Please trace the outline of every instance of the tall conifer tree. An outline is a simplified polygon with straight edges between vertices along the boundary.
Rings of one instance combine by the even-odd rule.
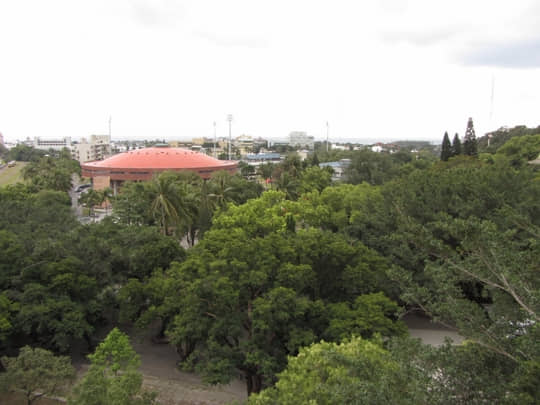
[[[449,138],[447,131],[446,133],[445,131],[442,143],[441,152],[441,160],[443,161],[447,161],[452,155],[452,147]]]
[[[462,147],[460,139],[458,133],[456,133],[453,139],[452,146],[452,156],[456,156],[462,154]]]
[[[464,138],[463,149],[463,154],[470,156],[477,156],[478,152],[477,149],[477,142],[474,129],[472,118],[469,118],[467,125],[467,127]]]

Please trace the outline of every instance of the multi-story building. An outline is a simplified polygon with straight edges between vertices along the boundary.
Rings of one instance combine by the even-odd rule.
[[[252,137],[247,135],[240,135],[233,140],[233,144],[236,149],[238,149],[239,152],[241,156],[245,156],[246,154],[254,152],[253,151],[254,141]]]
[[[65,148],[71,149],[71,137],[66,137],[59,139],[43,139],[39,137],[35,137],[31,145],[36,149],[45,150],[51,150],[49,149],[57,150],[61,150]],[[28,138],[26,142],[28,146]]]
[[[81,163],[91,161],[102,160],[111,155],[111,144],[109,135],[91,135],[89,140],[83,137],[80,142],[73,144],[71,148],[73,159],[77,160]]]
[[[295,147],[304,147],[308,149],[314,149],[314,136],[308,136],[306,132],[298,131],[294,131],[289,134],[289,145]]]

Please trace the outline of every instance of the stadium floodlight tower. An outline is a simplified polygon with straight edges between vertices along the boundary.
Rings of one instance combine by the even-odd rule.
[[[326,152],[330,151],[329,150],[329,124],[327,120],[326,125]]]
[[[213,125],[214,136],[213,153],[213,157],[216,158],[216,143],[217,139],[216,134],[216,123],[214,120]]]
[[[228,153],[228,160],[231,160],[231,152],[232,134],[231,127],[233,118],[232,114],[228,114],[227,119],[227,120],[229,124],[229,134]]]

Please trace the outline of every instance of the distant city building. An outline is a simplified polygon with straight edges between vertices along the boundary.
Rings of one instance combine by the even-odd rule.
[[[4,146],[4,139],[2,133],[0,133],[0,145]]]
[[[233,140],[233,146],[238,149],[239,152],[241,156],[243,156],[249,153],[253,152],[254,141],[252,137],[247,135],[240,135]]]
[[[296,131],[294,131],[289,134],[289,145],[295,147],[304,147],[309,149],[313,149],[314,147],[314,137],[312,136],[308,136],[306,132]]]
[[[196,145],[200,145],[209,144],[214,142],[214,138],[202,137],[200,138],[192,138],[192,144]]]
[[[341,161],[320,163],[319,166],[320,168],[329,167],[333,169],[332,180],[333,181],[337,181],[343,178],[346,170],[350,165],[352,160],[348,159],[342,159],[340,160]]]
[[[384,152],[393,153],[397,152],[400,148],[398,145],[390,143],[384,144],[380,142],[378,142],[370,147],[370,149],[374,152],[379,152],[377,153]]]
[[[245,155],[245,160],[249,165],[254,166],[259,166],[260,164],[272,162],[273,163],[279,163],[281,160],[281,156],[279,153],[275,153],[265,152],[267,153],[249,154]]]
[[[34,149],[47,150],[51,149],[56,150],[61,150],[65,148],[71,149],[71,137],[66,137],[59,139],[43,139],[40,137],[35,137],[33,141],[28,138],[24,143],[29,146],[36,148]]]
[[[331,144],[330,149],[334,150],[338,150],[345,151],[350,150],[349,146],[347,145],[335,144]]]
[[[82,138],[80,142],[74,143],[71,147],[72,158],[82,163],[91,161],[102,160],[111,155],[111,143],[109,135],[91,135],[89,139]]]

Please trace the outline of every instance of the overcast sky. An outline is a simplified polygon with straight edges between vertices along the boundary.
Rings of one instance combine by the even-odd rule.
[[[504,125],[540,126],[540,0],[450,0],[327,0],[1,0],[0,5],[0,129],[7,141],[36,136],[51,138],[69,136],[76,138],[108,132],[108,116],[112,116],[112,139],[186,139],[213,135],[213,121],[217,122],[217,136],[228,135],[227,114],[233,114],[233,137],[241,134],[284,139],[291,130],[303,130],[319,139],[325,138],[328,120],[331,139],[383,140],[422,139],[440,142],[445,131],[464,133],[468,117],[473,117],[477,136]]]

